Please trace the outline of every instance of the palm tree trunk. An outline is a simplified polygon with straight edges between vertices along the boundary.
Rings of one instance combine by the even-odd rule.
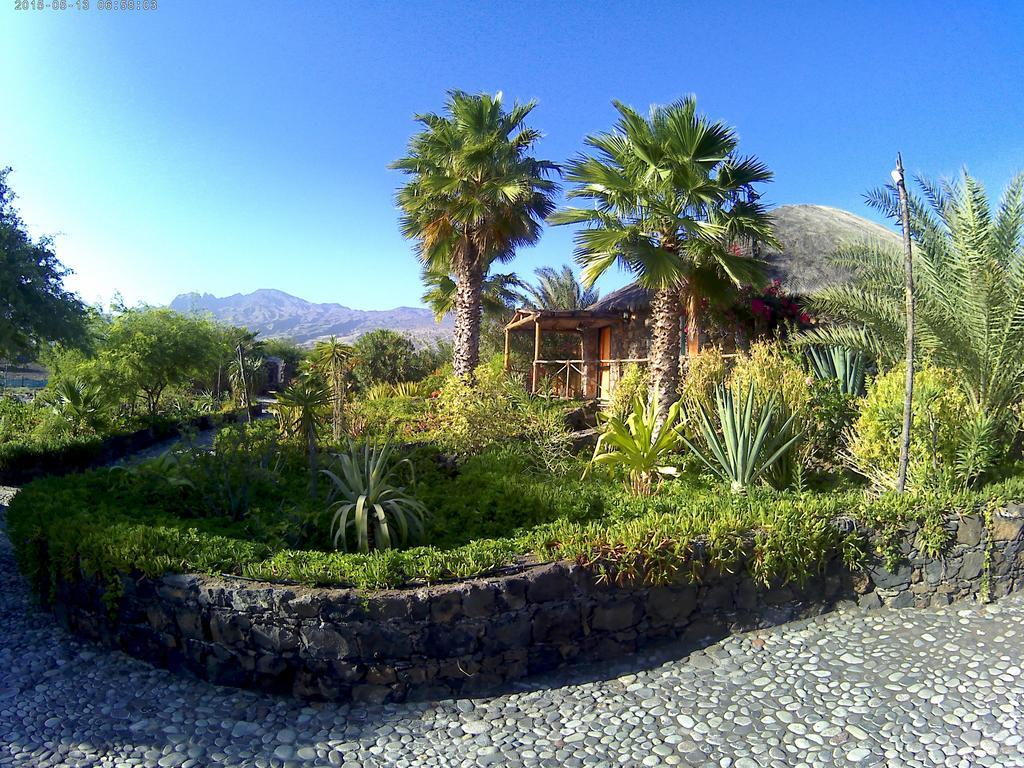
[[[467,382],[473,382],[475,369],[479,363],[479,352],[482,310],[482,291],[483,271],[474,259],[468,258],[455,265],[455,278],[456,287],[453,340],[453,366],[455,375]]]
[[[686,307],[686,321],[687,355],[689,359],[698,355],[700,351],[701,332],[700,307],[700,297],[695,287],[691,286],[687,292]]]
[[[342,375],[340,370],[335,365],[335,369],[332,374],[333,395],[332,400],[333,411],[332,416],[333,438],[335,443],[340,443],[343,432],[343,394]]]
[[[660,422],[665,418],[670,407],[678,398],[680,347],[681,343],[679,293],[676,287],[657,289],[652,299],[652,318],[651,373],[652,399],[656,399],[655,404]]]

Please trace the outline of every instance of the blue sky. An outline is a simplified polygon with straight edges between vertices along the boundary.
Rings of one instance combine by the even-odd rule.
[[[996,194],[1024,163],[1024,3],[694,3],[517,2],[513,3],[211,3],[159,0],[157,11],[18,11],[6,0],[0,15],[0,166],[11,165],[22,214],[35,234],[59,233],[58,253],[77,273],[69,283],[89,301],[108,300],[118,289],[128,302],[166,303],[178,293],[196,289],[222,295],[272,286],[314,301],[335,301],[361,309],[419,304],[418,272],[410,245],[399,236],[393,194],[401,178],[386,165],[402,154],[417,112],[440,109],[445,89],[503,91],[508,99],[539,99],[532,123],[546,134],[538,154],[560,162],[580,149],[584,135],[611,127],[613,97],[642,108],[694,92],[701,110],[738,127],[743,151],[759,155],[777,174],[765,197],[774,204],[806,202],[837,206],[867,215],[861,194],[887,180],[896,150],[902,150],[909,171],[953,175],[964,164]],[[571,230],[547,229],[539,245],[522,252],[511,267],[520,273],[571,259]],[[606,290],[625,282],[620,275],[599,284]]]

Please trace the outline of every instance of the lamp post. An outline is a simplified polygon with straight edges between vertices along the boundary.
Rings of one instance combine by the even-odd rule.
[[[906,360],[905,395],[897,481],[897,491],[901,493],[905,490],[913,416],[912,407],[914,376],[914,348],[915,344],[914,321],[914,290],[912,260],[912,251],[908,202],[901,154],[897,153],[896,166],[891,175],[898,192],[904,248],[904,258],[906,317],[906,338],[905,342]]]

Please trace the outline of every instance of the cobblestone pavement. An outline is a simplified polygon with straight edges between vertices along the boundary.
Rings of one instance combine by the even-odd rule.
[[[988,606],[960,605],[933,611],[911,609],[835,614],[735,637],[688,656],[677,650],[627,661],[633,668],[581,669],[490,699],[380,706],[316,705],[224,688],[177,676],[68,636],[49,616],[34,609],[13,562],[7,537],[0,533],[0,766],[340,766],[714,766],[741,768],[768,766],[1024,766],[1024,676],[1022,672],[1024,594]]]

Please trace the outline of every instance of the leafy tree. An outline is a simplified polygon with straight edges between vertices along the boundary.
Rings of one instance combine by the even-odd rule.
[[[510,314],[515,305],[524,301],[522,290],[527,286],[513,273],[499,273],[486,276],[483,280],[481,290],[481,304],[483,316],[504,321]],[[421,277],[426,289],[422,299],[435,315],[435,319],[439,322],[455,311],[456,297],[456,281],[446,272],[426,269]]]
[[[923,358],[940,367],[955,372],[974,409],[1005,421],[1024,388],[1024,173],[1014,177],[994,211],[981,184],[964,172],[960,180],[936,183],[920,177],[918,181],[924,200],[911,194],[910,203],[916,299],[915,322],[918,348]],[[842,249],[835,258],[854,275],[851,283],[830,286],[814,297],[811,308],[834,321],[801,335],[804,342],[832,344],[870,353],[887,366],[895,365],[904,355],[905,326],[903,250],[874,244],[863,244]],[[887,187],[869,194],[868,203],[893,219],[899,214],[896,190]]]
[[[0,358],[35,352],[43,341],[59,341],[68,344],[82,344],[85,338],[85,308],[79,298],[64,288],[63,281],[70,273],[54,254],[52,238],[43,238],[33,241],[13,204],[15,196],[6,181],[11,168],[0,169]]]
[[[534,270],[538,283],[527,287],[528,301],[531,306],[538,309],[563,310],[572,310],[585,309],[599,300],[599,291],[592,287],[586,287],[578,281],[572,267],[567,264],[559,270],[549,267],[541,267]]]
[[[353,371],[361,387],[366,388],[380,382],[394,384],[404,381],[416,380],[429,372],[429,368],[425,368],[422,356],[418,353],[411,339],[403,334],[387,329],[377,329],[361,336],[353,345],[354,355]]]
[[[218,330],[209,320],[183,315],[169,309],[155,308],[130,309],[114,319],[111,325],[100,356],[104,366],[115,372],[133,391],[142,393],[150,416],[157,414],[161,396],[168,386],[187,384],[216,366],[223,351]]]
[[[336,443],[341,441],[344,429],[344,403],[347,386],[346,375],[350,367],[355,351],[352,346],[342,343],[333,336],[328,340],[320,342],[315,345],[309,358],[313,368],[319,372],[328,383],[331,393],[332,417],[332,436]]]
[[[761,280],[761,263],[734,246],[746,239],[776,245],[766,207],[758,201],[752,185],[772,180],[772,173],[757,158],[737,156],[738,137],[734,129],[697,113],[695,98],[689,97],[668,106],[654,106],[646,119],[630,107],[614,101],[620,117],[613,132],[589,136],[586,141],[594,155],[580,155],[568,165],[567,178],[576,185],[568,196],[593,202],[592,208],[569,207],[550,217],[554,224],[584,224],[576,236],[578,261],[583,267],[582,282],[589,287],[616,263],[636,276],[641,284],[654,291],[652,306],[653,325],[651,359],[652,390],[659,395],[658,413],[663,417],[676,397],[679,382],[680,332],[680,295],[685,293],[690,352],[695,354],[699,345],[701,301],[706,293]]]
[[[270,338],[263,341],[263,354],[267,357],[276,357],[282,360],[286,370],[294,374],[306,359],[308,355],[308,351],[289,339],[275,338]]]
[[[501,96],[450,91],[446,104],[447,115],[425,114],[416,118],[425,128],[410,139],[408,155],[392,165],[411,178],[397,193],[397,202],[402,211],[401,227],[404,237],[417,240],[417,253],[425,268],[452,276],[455,286],[454,372],[463,379],[471,381],[479,358],[483,281],[493,261],[507,261],[514,256],[516,248],[538,241],[542,221],[553,209],[552,195],[557,187],[548,177],[557,166],[529,155],[541,133],[523,124],[536,103],[516,104],[506,112]]]

